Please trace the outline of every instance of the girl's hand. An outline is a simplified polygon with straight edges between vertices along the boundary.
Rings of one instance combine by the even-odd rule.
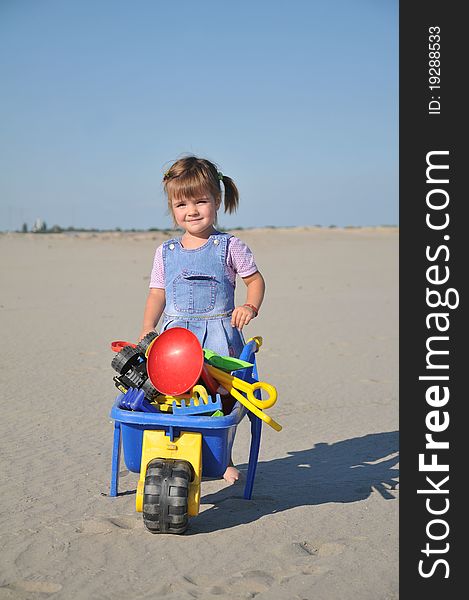
[[[232,327],[236,327],[240,330],[252,320],[256,316],[256,312],[251,308],[247,306],[239,306],[234,309],[232,314],[231,323]]]

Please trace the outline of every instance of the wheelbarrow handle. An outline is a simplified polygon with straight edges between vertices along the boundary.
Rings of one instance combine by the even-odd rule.
[[[248,362],[252,362],[251,358],[252,354],[256,353],[259,349],[263,342],[263,338],[260,336],[256,336],[249,339],[246,343],[239,357],[240,359]]]

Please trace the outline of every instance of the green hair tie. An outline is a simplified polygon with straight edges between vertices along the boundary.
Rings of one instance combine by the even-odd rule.
[[[220,172],[218,172],[217,175],[218,175],[218,179],[222,181],[223,181],[224,175]]]

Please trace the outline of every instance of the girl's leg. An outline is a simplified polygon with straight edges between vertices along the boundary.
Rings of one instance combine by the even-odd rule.
[[[244,346],[244,339],[240,331],[231,327],[231,316],[219,321],[219,327],[213,329],[211,333],[204,342],[205,346],[224,356],[231,356],[238,357]],[[229,463],[222,478],[231,485],[238,481],[240,474],[239,470],[235,467],[230,455]],[[224,416],[232,412],[236,399],[229,394],[221,396]]]
[[[230,463],[227,468],[223,476],[224,480],[228,483],[232,485],[233,484],[239,479],[240,473],[234,466],[232,461],[230,457]]]
[[[228,467],[227,467],[223,476],[224,480],[231,485],[235,483],[239,478],[240,473],[234,466],[231,456],[230,455],[230,459]],[[221,397],[224,416],[230,414],[233,408],[236,401],[231,395],[224,395]]]

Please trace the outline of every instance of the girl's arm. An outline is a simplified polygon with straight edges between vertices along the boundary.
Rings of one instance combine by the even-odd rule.
[[[259,310],[263,300],[265,291],[265,283],[264,279],[259,271],[247,277],[242,278],[247,287],[246,304],[251,304]],[[254,310],[248,306],[239,306],[233,310],[231,322],[232,326],[241,329],[250,322],[250,320],[256,316],[256,314]]]
[[[154,330],[163,312],[165,304],[165,290],[161,288],[150,288],[144,311],[143,323],[139,339],[139,341],[148,333]]]

